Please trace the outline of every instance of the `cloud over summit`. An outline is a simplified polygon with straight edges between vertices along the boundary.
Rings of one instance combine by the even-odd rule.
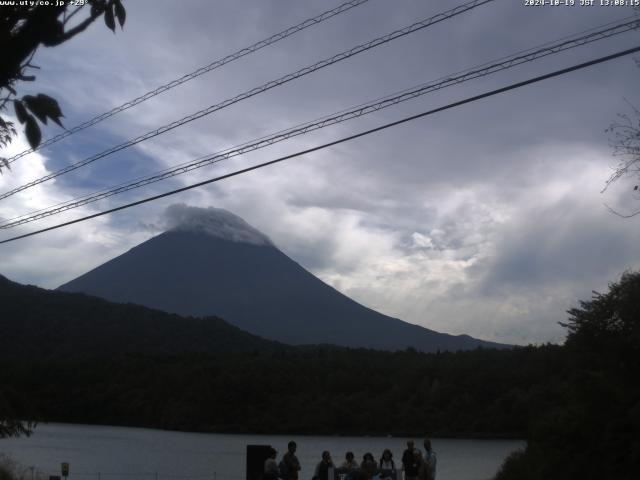
[[[239,217],[226,210],[212,207],[204,208],[189,206],[183,203],[170,205],[165,211],[165,219],[168,230],[187,231],[200,231],[225,240],[256,245],[274,246],[269,238]]]

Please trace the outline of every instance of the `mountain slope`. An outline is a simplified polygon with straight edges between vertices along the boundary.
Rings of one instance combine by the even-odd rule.
[[[361,305],[319,280],[275,247],[268,238],[229,212],[208,208],[209,217],[204,216],[196,222],[187,222],[141,244],[120,256],[60,287],[64,291],[83,292],[117,302],[131,302],[177,314],[198,316],[217,315],[242,329],[263,337],[290,344],[311,344],[326,343],[344,346],[394,350],[412,347],[424,351],[471,349],[480,346],[503,346],[477,340],[465,335],[457,336],[443,334],[383,315]]]
[[[136,305],[111,303],[102,299],[80,294],[51,291],[32,286],[21,285],[11,281],[0,275],[0,304],[2,308],[0,319],[0,336],[2,343],[0,359],[82,358],[89,357],[114,356],[125,354],[175,355],[186,353],[204,353],[249,352],[255,349],[274,349],[279,345],[247,333],[218,318],[185,318],[172,314]]]

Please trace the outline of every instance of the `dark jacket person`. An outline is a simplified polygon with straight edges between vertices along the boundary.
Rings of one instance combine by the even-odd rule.
[[[329,468],[333,468],[334,466],[331,459],[330,453],[327,451],[323,451],[322,456],[322,460],[317,464],[314,475],[313,480],[329,480]]]
[[[293,441],[288,442],[288,450],[283,457],[280,463],[280,475],[283,480],[298,480],[299,476],[299,472],[301,468],[298,458],[295,454],[297,447],[296,443]]]

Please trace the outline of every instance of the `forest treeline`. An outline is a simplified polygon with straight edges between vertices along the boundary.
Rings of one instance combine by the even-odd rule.
[[[226,432],[357,434],[403,434],[445,436],[499,436],[522,437],[542,406],[558,403],[566,373],[566,360],[558,345],[501,350],[479,350],[471,352],[424,354],[411,350],[393,353],[369,350],[336,349],[327,347],[244,354],[194,355],[167,357],[126,356],[115,359],[66,360],[42,362],[0,362],[0,382],[27,398],[23,418],[35,415],[39,420],[153,427],[180,430]]]

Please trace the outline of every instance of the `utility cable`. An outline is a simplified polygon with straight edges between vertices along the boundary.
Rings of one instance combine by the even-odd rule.
[[[10,164],[34,151],[40,150],[57,142],[71,135],[87,128],[160,94],[209,72],[286,38],[307,28],[318,24],[333,17],[365,3],[370,0],[351,0],[334,8],[286,29],[269,37],[228,55],[181,77],[173,80],[108,111],[98,115],[47,140],[43,142],[35,149],[27,149],[6,160]]]
[[[0,245],[88,220],[170,196],[202,186],[216,182],[307,154],[333,146],[421,118],[456,107],[545,80],[638,52],[640,51],[640,46],[632,48],[559,70],[474,96],[434,109],[389,123],[333,141],[249,167],[216,177],[187,186],[110,209],[87,216],[0,241]]]
[[[0,195],[0,200],[59,176],[68,173],[114,153],[167,132],[187,123],[198,119],[236,103],[301,77],[320,69],[351,57],[358,54],[443,21],[495,0],[474,0],[385,35],[377,38],[348,50],[284,76],[266,83],[222,102],[211,106],[156,129],[97,154],[87,158],[13,189]]]
[[[423,84],[383,98],[368,102],[320,119],[293,127],[229,149],[202,157],[153,174],[123,183],[109,189],[105,189],[7,220],[0,224],[0,229],[7,229],[28,223],[91,203],[200,168],[221,162],[221,161],[332,125],[363,116],[418,97],[437,90],[488,75],[570,49],[624,33],[640,27],[640,20],[636,19],[630,21],[626,21],[598,30],[591,30],[587,34],[556,43],[547,43],[541,48],[528,50],[502,59],[494,63],[485,63],[480,68],[474,67],[429,83]]]

